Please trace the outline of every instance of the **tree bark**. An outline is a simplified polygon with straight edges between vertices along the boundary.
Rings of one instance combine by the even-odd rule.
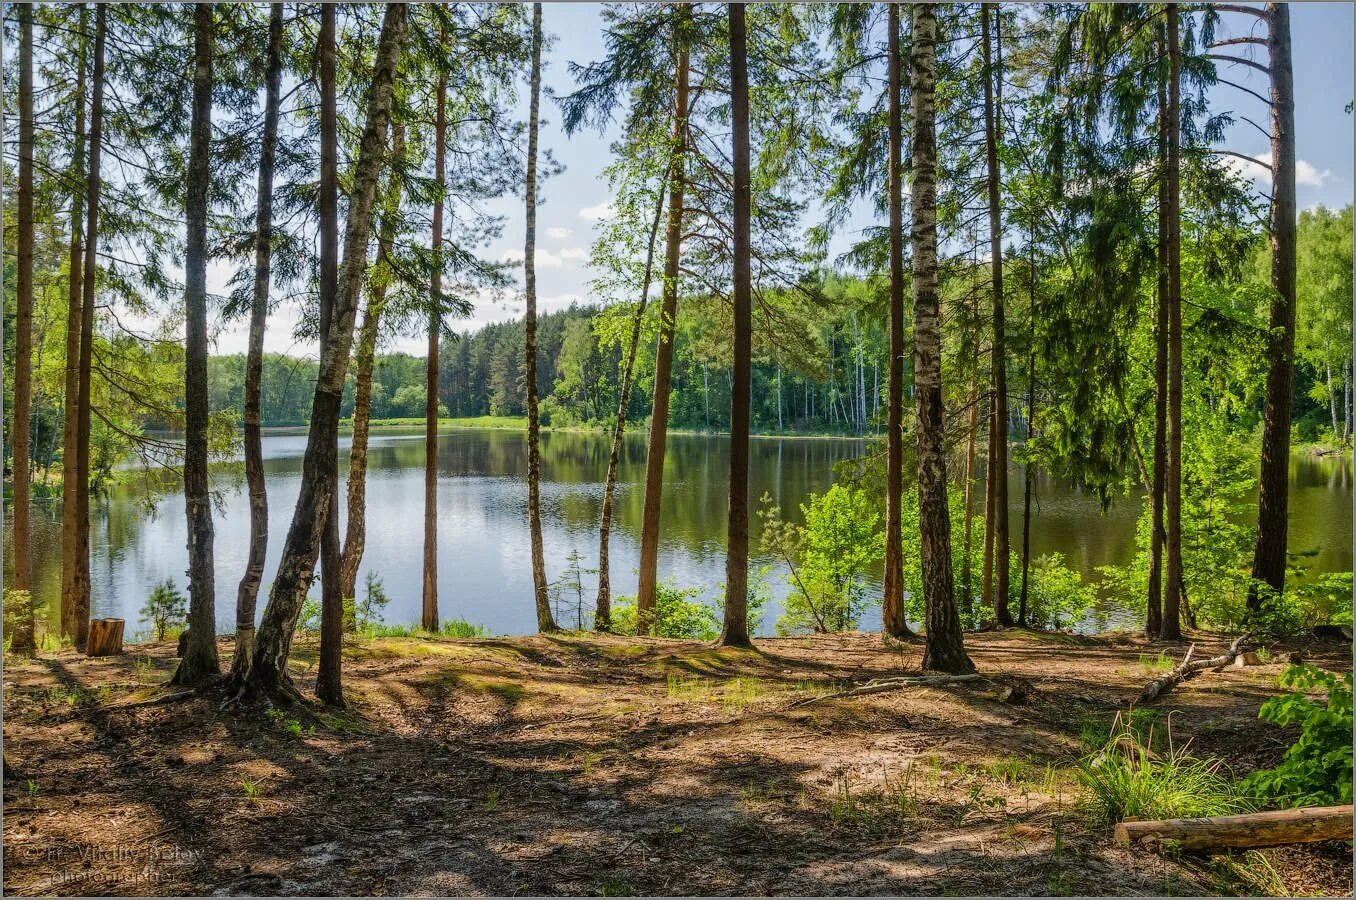
[[[80,336],[82,317],[82,285],[85,161],[86,60],[87,6],[81,3],[77,44],[75,102],[75,126],[70,171],[71,185],[80,185],[71,192],[68,303],[66,315],[62,462],[63,484],[62,515],[62,557],[60,618],[62,635],[73,637],[76,631],[77,585],[78,558],[76,552],[79,539],[78,502],[76,498],[80,353]]]
[[[545,633],[559,631],[551,610],[545,567],[540,506],[540,462],[537,373],[535,244],[536,237],[537,167],[541,76],[542,4],[533,3],[533,19],[530,103],[526,184],[526,229],[524,267],[526,310],[525,318],[529,464],[528,469],[530,537],[535,606],[539,631]]]
[[[1278,594],[1283,590],[1287,555],[1288,486],[1296,306],[1297,227],[1296,222],[1296,170],[1293,78],[1288,4],[1273,2],[1266,6],[1270,29],[1268,37],[1272,137],[1271,282],[1273,293],[1270,314],[1270,340],[1260,469],[1258,519],[1248,610],[1260,609],[1265,598],[1261,585]]]
[[[76,470],[75,477],[76,531],[75,535],[71,635],[76,649],[83,651],[87,641],[91,604],[89,548],[89,486],[90,466],[89,449],[92,401],[91,380],[94,313],[96,294],[98,224],[101,184],[101,156],[107,10],[105,4],[96,4],[94,64],[90,121],[90,158],[85,200],[86,230],[83,247],[82,284],[76,437]]]
[[[347,512],[346,531],[341,560],[341,592],[344,597],[356,597],[356,579],[365,549],[365,495],[373,368],[381,317],[384,311],[389,280],[389,258],[393,250],[401,194],[400,179],[393,171],[388,181],[378,238],[378,257],[373,275],[369,277],[369,294],[355,352],[356,365],[352,436],[347,487]],[[391,158],[393,167],[401,166],[404,152],[404,126],[398,121],[392,123]]]
[[[655,213],[650,230],[640,296],[632,318],[630,338],[619,390],[618,412],[613,432],[605,481],[600,520],[598,588],[594,620],[595,631],[611,632],[610,539],[616,481],[624,435],[635,364],[652,275],[655,245],[664,207],[662,183],[656,194]]]
[[[645,492],[642,520],[637,599],[637,634],[648,634],[653,629],[656,603],[657,564],[667,430],[680,269],[685,181],[689,87],[689,58],[684,35],[676,28],[677,57],[675,95],[673,157],[670,162],[670,195],[666,228],[666,252],[659,338],[656,354],[651,417],[647,450]]]
[[[1166,79],[1160,78],[1158,89],[1159,110],[1158,119],[1158,141],[1159,163],[1158,194],[1157,279],[1155,311],[1155,410],[1153,444],[1153,466],[1151,490],[1151,515],[1150,558],[1147,591],[1146,634],[1155,640],[1162,631],[1162,574],[1166,535],[1164,522],[1167,455],[1167,371],[1169,238],[1171,201],[1168,195],[1167,166],[1167,133],[1169,129]],[[1166,40],[1160,32],[1160,46],[1166,51]]]
[[[1123,821],[1115,827],[1115,842],[1126,846],[1138,842],[1169,845],[1176,850],[1190,851],[1269,847],[1311,842],[1344,840],[1350,842],[1352,837],[1353,807],[1349,804],[1344,806],[1314,807],[1189,819]]]
[[[915,330],[914,371],[917,399],[917,457],[922,580],[927,630],[922,667],[960,675],[975,668],[964,651],[961,627],[954,600],[945,456],[943,444],[944,424],[937,246],[937,163],[935,115],[937,21],[934,6],[915,3],[911,8],[913,23],[910,61],[913,181],[912,239]]]
[[[16,306],[13,418],[11,428],[11,453],[13,473],[13,527],[11,536],[14,555],[14,589],[23,592],[31,591],[30,522],[30,441],[34,241],[33,188],[34,118],[33,101],[33,32],[32,7],[25,4],[18,8],[20,31],[19,114]],[[34,652],[34,616],[30,597],[21,611],[10,636],[12,652],[29,655]]]
[[[282,68],[283,3],[273,3],[270,8],[269,33],[266,55],[266,91],[257,194],[254,280],[244,387],[244,460],[250,511],[250,543],[245,572],[238,586],[236,610],[236,639],[231,671],[232,680],[243,678],[249,667],[253,647],[257,598],[266,560],[268,533],[268,509],[261,434],[261,388],[265,330],[268,311],[271,274],[272,207]]]
[[[1001,23],[997,4],[981,4],[981,40],[985,79],[985,136],[987,171],[993,327],[991,372],[993,396],[991,428],[994,454],[991,458],[993,488],[992,511],[994,518],[994,610],[997,623],[1005,626],[1013,624],[1007,604],[1010,586],[1010,539],[1008,511],[1007,432],[1008,419],[1005,340],[1005,306],[1003,278],[1001,203],[1001,172],[998,154],[998,125],[996,105],[1001,103],[1001,93],[996,96],[995,79],[1001,84],[1002,73],[1001,50]],[[995,25],[992,39],[999,44],[996,63],[990,47],[990,12],[994,13]]]
[[[208,399],[207,366],[208,348],[206,296],[207,226],[211,174],[210,155],[213,73],[213,4],[200,3],[193,5],[194,37],[194,74],[189,156],[186,182],[185,307],[186,311],[184,491],[188,540],[188,570],[190,601],[188,620],[189,642],[171,683],[190,687],[219,673],[215,620],[214,531],[208,476]]]
[[[733,214],[733,368],[731,382],[730,449],[726,577],[723,630],[719,641],[722,646],[751,647],[748,630],[747,598],[749,526],[749,442],[751,391],[752,277],[751,268],[751,182],[746,20],[744,3],[729,3],[732,138]]]
[[[888,4],[888,115],[889,149],[888,177],[889,237],[889,362],[887,384],[886,537],[882,602],[883,628],[888,635],[901,638],[913,636],[904,609],[902,511],[903,481],[903,357],[905,352],[904,333],[904,257],[903,190],[902,63],[900,45],[899,5]]]
[[[1179,15],[1177,3],[1166,6],[1168,54],[1169,58],[1167,156],[1168,243],[1167,302],[1167,407],[1165,489],[1165,554],[1166,580],[1160,637],[1165,640],[1181,639],[1180,608],[1182,590],[1181,525],[1182,438],[1182,334],[1180,256],[1180,91],[1181,45],[1179,34]]]
[[[438,382],[440,340],[442,324],[441,301],[443,225],[446,183],[445,167],[447,78],[443,73],[437,81],[434,141],[436,196],[433,207],[431,248],[434,260],[430,288],[426,369],[423,553],[422,568],[422,603],[421,624],[426,631],[435,632],[439,629],[437,561],[438,535],[437,503],[438,495]],[[531,421],[534,366],[529,360],[529,417]],[[529,317],[532,308],[529,300]]]
[[[1026,425],[1027,457],[1024,467],[1024,485],[1021,566],[1021,585],[1017,623],[1024,628],[1028,626],[1031,550],[1031,516],[1034,485],[1035,463],[1031,453],[1035,433],[1037,376],[1036,331],[1038,317],[1036,287],[1036,263],[1034,245],[1035,236],[1031,234],[1030,239],[1032,243],[1029,278],[1029,313],[1028,384]]]
[[[336,5],[326,4],[321,7],[321,22],[317,53],[320,92],[320,164],[317,212],[319,227],[319,336],[322,348],[329,342],[330,332],[334,329],[337,304],[339,255],[338,220],[338,133],[336,59]],[[340,549],[338,532],[337,407],[336,402],[334,430],[326,436],[325,464],[317,476],[325,481],[329,499],[323,511],[320,555],[321,573],[321,627],[316,689],[317,697],[326,704],[343,706],[342,679],[343,599],[340,587]],[[361,252],[365,262],[366,245]]]
[[[325,515],[334,501],[333,479],[325,476],[336,468],[339,408],[350,354],[358,298],[366,265],[366,255],[377,179],[381,169],[390,117],[395,69],[405,41],[406,4],[396,3],[386,6],[366,103],[366,118],[354,171],[345,238],[345,254],[332,324],[321,347],[321,360],[313,402],[313,411],[297,503],[257,637],[255,656],[242,693],[258,693],[291,700],[298,696],[286,671],[286,661],[298,615],[313,575]]]

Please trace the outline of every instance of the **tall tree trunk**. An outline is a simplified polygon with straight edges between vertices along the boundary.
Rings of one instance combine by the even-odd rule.
[[[917,457],[921,562],[926,628],[923,668],[953,673],[969,672],[975,668],[964,651],[961,625],[954,601],[945,451],[937,241],[937,160],[935,113],[937,20],[934,6],[919,3],[912,6],[911,90],[913,185],[912,244],[915,324],[914,371],[917,399]]]
[[[994,616],[1000,625],[1012,625],[1012,619],[1008,609],[1010,582],[1010,540],[1009,536],[1007,451],[1008,413],[1006,386],[1005,311],[1003,276],[1001,204],[1001,172],[998,154],[999,127],[996,107],[1001,101],[1001,21],[997,4],[986,3],[981,6],[981,39],[985,76],[985,132],[993,313],[992,376],[993,404],[991,410],[994,454],[991,458],[993,486],[994,544]],[[996,61],[991,54],[989,17],[992,11],[994,18],[993,40],[999,45]]]
[[[1258,583],[1275,593],[1283,591],[1287,554],[1288,488],[1296,301],[1296,170],[1293,77],[1288,3],[1267,3],[1272,140],[1271,279],[1273,294],[1269,320],[1271,339],[1268,355],[1268,373],[1263,415],[1263,430],[1259,490],[1258,522],[1248,602],[1249,611],[1260,609],[1265,596]]]
[[[1337,385],[1333,377],[1331,363],[1329,359],[1325,364],[1325,380],[1329,403],[1330,419],[1334,440],[1340,440],[1340,431],[1338,417]]]
[[[681,26],[674,29],[677,47],[673,150],[670,166],[670,195],[666,228],[666,253],[660,327],[655,363],[651,420],[648,438],[644,502],[642,518],[637,600],[637,634],[649,634],[653,627],[656,607],[657,565],[665,457],[680,269],[685,182],[685,163],[689,90],[689,59],[683,31]]]
[[[889,149],[888,176],[889,238],[889,363],[888,372],[885,548],[882,609],[884,632],[895,637],[912,637],[904,609],[902,511],[903,481],[903,444],[904,297],[903,148],[902,105],[903,101],[899,6],[893,3],[888,5],[888,115]]]
[[[329,342],[330,331],[334,330],[337,305],[339,256],[338,217],[338,132],[336,62],[336,5],[326,4],[321,7],[321,24],[317,50],[320,93],[320,165],[317,210],[319,233],[318,291],[319,295],[319,336],[322,348]],[[318,476],[326,481],[327,502],[323,514],[320,555],[321,577],[321,615],[320,646],[316,688],[317,697],[325,704],[344,706],[342,687],[343,599],[340,587],[340,548],[338,532],[337,407],[336,426],[332,434],[326,435],[325,464]],[[361,255],[366,258],[365,245]]]
[[[266,93],[257,192],[254,280],[245,375],[243,424],[245,471],[250,510],[250,542],[246,569],[237,590],[235,651],[232,659],[231,676],[233,681],[243,678],[249,668],[253,647],[257,598],[266,560],[268,533],[268,509],[261,434],[261,390],[265,329],[267,317],[271,276],[272,200],[279,115],[282,63],[283,3],[273,3],[270,8],[269,35],[266,56]]]
[[[1035,433],[1037,376],[1036,325],[1038,318],[1036,294],[1036,267],[1034,235],[1030,235],[1031,253],[1029,277],[1029,315],[1030,319],[1028,361],[1028,386],[1026,423],[1027,457],[1024,467],[1023,514],[1021,562],[1021,585],[1017,623],[1023,627],[1028,627],[1028,620],[1031,552],[1030,547],[1031,523],[1035,463],[1031,456],[1032,444]]]
[[[974,474],[975,468],[979,402],[977,388],[972,371],[967,395],[968,415],[963,502],[965,519],[963,526],[964,549],[961,580],[962,588],[961,600],[973,618],[973,579],[972,562],[973,530],[972,526]]]
[[[286,661],[297,619],[313,575],[324,522],[333,502],[334,479],[326,475],[336,470],[339,410],[349,359],[359,295],[364,274],[376,185],[382,166],[391,110],[394,74],[405,40],[406,3],[394,3],[386,6],[366,103],[366,118],[353,177],[344,246],[344,262],[331,324],[322,343],[312,416],[297,503],[258,633],[254,660],[242,691],[292,699],[298,696],[286,671]]]
[[[981,605],[992,610],[994,605],[993,588],[993,574],[995,522],[996,518],[994,511],[994,460],[996,453],[994,446],[995,432],[993,425],[992,404],[992,385],[986,393],[987,403],[984,414],[986,445],[984,491],[985,525],[982,555],[981,588]],[[992,361],[992,349],[989,355]]]
[[[731,381],[730,462],[724,623],[719,644],[726,646],[751,647],[748,630],[747,597],[749,527],[749,445],[751,390],[752,279],[751,270],[751,183],[746,19],[744,3],[729,3],[732,138],[733,216],[733,368]]]
[[[1168,119],[1166,78],[1161,77],[1159,85],[1158,144],[1159,159],[1156,314],[1155,331],[1155,411],[1153,441],[1153,466],[1151,492],[1151,512],[1150,557],[1147,590],[1146,634],[1154,640],[1162,631],[1162,583],[1163,557],[1166,543],[1165,504],[1167,453],[1168,290],[1169,244],[1171,201],[1168,195],[1167,165]],[[1166,38],[1160,32],[1161,46],[1166,53]]]
[[[551,610],[544,557],[540,502],[540,462],[537,373],[535,244],[536,237],[537,167],[541,76],[542,4],[533,3],[533,18],[530,103],[526,179],[526,225],[524,270],[526,309],[525,317],[529,463],[528,467],[531,556],[538,630],[543,633],[559,631]]]
[[[16,321],[11,450],[13,473],[13,507],[14,589],[24,592],[31,591],[30,524],[30,452],[34,228],[33,193],[34,114],[33,107],[33,26],[31,5],[21,5],[18,10],[20,26],[19,121],[17,225]],[[12,652],[30,655],[34,652],[34,617],[30,598],[20,612],[10,637]]]
[[[388,179],[378,238],[378,260],[369,281],[369,294],[355,352],[356,369],[352,435],[347,486],[347,512],[346,531],[341,560],[341,592],[344,597],[356,597],[356,579],[365,548],[365,495],[373,368],[377,341],[389,282],[389,259],[393,251],[401,193],[400,177],[393,170]],[[404,126],[398,121],[393,123],[390,158],[392,168],[401,166],[404,152]]]
[[[1167,641],[1181,638],[1180,609],[1182,588],[1181,527],[1182,436],[1182,331],[1180,263],[1180,80],[1181,51],[1178,4],[1168,4],[1166,9],[1169,64],[1167,155],[1168,242],[1167,403],[1167,445],[1165,495],[1165,552],[1166,580],[1160,636]]]
[[[187,646],[172,681],[176,684],[194,685],[219,673],[215,622],[214,529],[208,478],[208,429],[209,425],[207,367],[208,348],[206,298],[207,224],[211,174],[210,157],[213,69],[213,4],[194,4],[194,74],[189,156],[186,182],[185,307],[186,311],[184,488],[188,541],[188,568],[190,603]]]
[[[101,155],[107,9],[105,4],[96,4],[96,20],[92,101],[90,117],[90,160],[86,186],[86,231],[83,248],[85,258],[82,267],[82,291],[76,435],[76,455],[75,500],[77,504],[72,607],[72,638],[77,650],[84,651],[88,634],[91,604],[89,545],[90,465],[89,449],[92,403],[91,379],[94,314],[96,295],[98,224],[101,185],[100,160]]]
[[[440,342],[442,324],[441,303],[442,259],[445,177],[447,77],[443,73],[437,81],[434,142],[435,177],[438,193],[433,206],[431,245],[434,261],[430,287],[426,374],[422,603],[421,625],[426,631],[435,632],[439,627],[437,562],[438,536],[437,504],[438,494],[438,381]],[[534,365],[529,359],[529,421],[533,413]],[[529,424],[529,442],[533,438]],[[529,300],[529,317],[533,311]]]
[[[631,323],[631,332],[620,385],[617,418],[614,426],[605,480],[600,521],[598,588],[593,626],[597,631],[608,632],[612,630],[610,578],[610,538],[616,481],[623,441],[638,348],[653,270],[654,254],[658,229],[664,208],[664,193],[662,182],[656,193],[655,212],[650,229],[640,295]]]
[[[79,392],[80,335],[82,316],[82,279],[84,211],[86,78],[87,64],[85,47],[88,19],[87,7],[83,2],[80,6],[78,46],[76,61],[75,124],[69,182],[74,186],[71,197],[70,222],[68,303],[66,320],[64,368],[62,469],[63,485],[62,518],[62,557],[60,623],[62,635],[73,637],[76,632],[77,586],[78,503],[76,498]]]

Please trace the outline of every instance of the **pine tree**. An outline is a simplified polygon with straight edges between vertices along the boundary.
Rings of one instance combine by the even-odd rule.
[[[187,647],[172,681],[178,685],[195,685],[219,672],[215,615],[214,529],[208,476],[207,313],[206,283],[208,214],[211,172],[211,129],[213,74],[213,5],[202,3],[193,6],[194,68],[191,134],[185,193],[187,243],[185,253],[186,359],[184,484],[188,539],[190,609]]]
[[[926,633],[923,667],[956,674],[974,670],[964,650],[961,627],[954,600],[943,432],[942,384],[937,245],[936,48],[938,38],[935,7],[915,3],[912,10],[912,41],[910,64],[912,143],[912,235],[915,332],[914,349],[914,374],[917,397],[916,423],[920,534]]]
[[[749,428],[752,352],[752,280],[750,247],[752,190],[750,166],[748,56],[744,3],[729,3],[729,16],[734,220],[732,224],[734,263],[733,281],[734,321],[730,427],[730,459],[724,623],[720,640],[721,646],[751,647],[748,631],[748,552],[749,530]]]

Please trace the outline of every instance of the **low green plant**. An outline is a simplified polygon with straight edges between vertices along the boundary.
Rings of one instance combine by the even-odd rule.
[[[1038,629],[1057,629],[1076,624],[1084,618],[1096,599],[1096,591],[1084,582],[1080,574],[1067,566],[1064,554],[1052,553],[1035,558],[1031,563],[1026,620],[1030,627]]]
[[[883,553],[884,537],[878,510],[865,490],[834,484],[825,494],[813,494],[800,506],[804,525],[783,520],[770,494],[762,497],[763,550],[779,557],[788,567],[787,583],[792,589],[785,601],[783,615],[776,624],[780,633],[816,632],[827,633],[854,629],[860,616],[873,601],[867,590],[866,572]]]
[[[720,629],[720,620],[716,608],[702,600],[703,589],[695,587],[680,588],[666,579],[657,584],[654,635],[662,637],[711,640],[718,636]],[[637,609],[635,596],[617,597],[612,610],[613,630],[619,634],[635,634],[637,627]]]
[[[164,641],[185,627],[187,623],[188,601],[185,595],[178,590],[171,580],[167,579],[156,585],[140,611],[140,621],[148,624],[156,641]]]
[[[1292,692],[1266,700],[1258,713],[1262,720],[1281,727],[1297,725],[1301,734],[1275,768],[1255,771],[1243,780],[1243,789],[1259,799],[1296,806],[1348,804],[1352,802],[1353,724],[1352,672],[1339,675],[1312,666],[1292,665],[1281,675],[1280,684]],[[1311,696],[1318,691],[1325,695],[1321,700]]]
[[[1219,760],[1191,757],[1187,747],[1174,747],[1169,733],[1163,753],[1151,751],[1153,727],[1147,740],[1142,740],[1135,730],[1118,724],[1112,730],[1111,738],[1101,750],[1082,758],[1078,770],[1080,780],[1089,793],[1088,810],[1094,819],[1110,823],[1130,818],[1155,819],[1201,817],[1246,811],[1253,804],[1241,794]]]
[[[353,620],[356,628],[361,629],[381,622],[390,599],[384,588],[381,578],[369,571],[365,576],[363,596],[353,602]]]
[[[246,778],[242,778],[240,784],[245,797],[248,801],[255,802],[259,797],[260,793],[260,789],[258,781]]]

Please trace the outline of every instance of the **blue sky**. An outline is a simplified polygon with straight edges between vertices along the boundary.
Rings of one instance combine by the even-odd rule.
[[[1304,2],[1291,4],[1295,79],[1297,147],[1299,160],[1298,197],[1301,209],[1318,203],[1339,207],[1353,201],[1353,121],[1344,108],[1353,97],[1353,5],[1345,2]],[[541,139],[565,170],[542,185],[538,222],[537,265],[539,308],[551,311],[588,298],[588,254],[595,224],[607,206],[610,191],[602,173],[609,160],[614,133],[587,132],[566,137],[557,108],[550,100],[543,102],[545,121]],[[545,85],[562,95],[571,89],[568,61],[587,62],[602,55],[600,3],[547,3],[544,8],[544,25],[554,39],[546,55]],[[494,259],[522,258],[524,212],[521,198],[503,198],[487,208],[505,216],[504,235],[487,248],[486,255]],[[1268,128],[1268,113],[1260,100],[1221,84],[1210,94],[1213,111],[1233,110]],[[482,302],[471,319],[454,325],[459,330],[522,315],[521,297],[511,293],[498,302]],[[1270,148],[1266,137],[1241,120],[1235,124],[1221,146],[1265,160]],[[272,321],[267,344],[270,351],[313,354],[315,347],[293,343],[290,332],[296,312],[280,308]],[[1266,76],[1248,67],[1220,65],[1221,76],[1266,94]],[[1228,13],[1222,17],[1222,36],[1242,36],[1258,25],[1253,17]],[[246,343],[243,325],[219,332],[216,352],[242,352]],[[426,340],[410,335],[388,347],[422,355]],[[1225,51],[1265,60],[1265,48],[1241,44]],[[1261,185],[1268,183],[1265,172],[1240,164]]]

